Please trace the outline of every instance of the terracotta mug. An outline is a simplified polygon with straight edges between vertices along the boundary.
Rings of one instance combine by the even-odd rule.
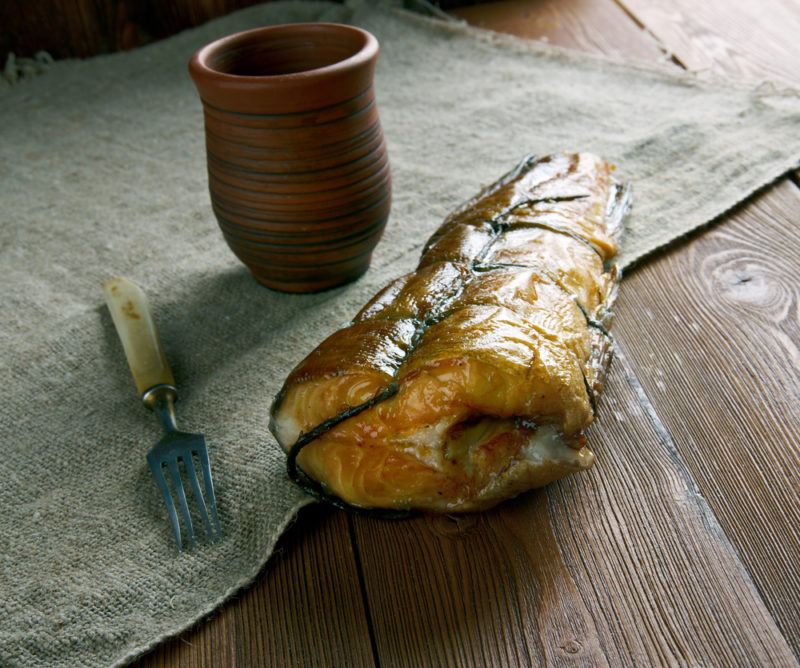
[[[265,27],[225,37],[202,48],[192,57],[188,66],[204,107],[209,187],[213,209],[228,245],[263,285],[286,292],[320,291],[355,279],[367,270],[373,249],[379,241],[389,215],[391,194],[389,163],[373,91],[373,76],[379,50],[377,39],[365,30],[341,24],[309,23]]]

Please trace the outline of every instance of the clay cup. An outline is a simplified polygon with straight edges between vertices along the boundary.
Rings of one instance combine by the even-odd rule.
[[[227,244],[262,285],[294,293],[322,290],[354,280],[368,269],[373,249],[379,241],[389,215],[391,195],[389,162],[374,96],[373,77],[379,50],[377,39],[362,29],[340,24],[310,23],[270,26],[235,34],[207,45],[192,56],[188,68],[199,93],[204,111],[209,187],[213,209]]]

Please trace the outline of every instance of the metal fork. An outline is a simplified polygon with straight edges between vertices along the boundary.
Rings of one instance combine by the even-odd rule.
[[[203,523],[207,539],[213,542],[222,535],[218,516],[207,446],[203,435],[178,431],[176,424],[174,406],[177,396],[174,379],[153,321],[148,302],[141,288],[127,279],[115,277],[103,284],[106,300],[142,401],[147,407],[155,412],[165,432],[164,436],[147,454],[146,458],[157,486],[164,500],[179,552],[184,548],[178,514],[165,474],[165,468],[176,497],[190,546],[195,547],[194,530],[180,470],[181,464],[191,488],[197,510]],[[204,499],[195,465],[195,457],[202,472]]]

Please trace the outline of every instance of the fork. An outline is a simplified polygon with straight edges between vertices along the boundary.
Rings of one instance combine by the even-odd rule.
[[[207,446],[203,435],[179,431],[176,424],[174,404],[177,399],[177,389],[151,314],[147,299],[140,287],[125,278],[113,277],[103,284],[107,304],[120,339],[138,391],[145,406],[155,412],[165,432],[161,440],[147,453],[146,458],[156,484],[163,498],[178,549],[182,552],[183,544],[177,510],[165,474],[166,470],[179,507],[190,546],[195,547],[195,535],[179,466],[182,462],[207,539],[213,542],[222,535],[218,516]],[[201,469],[205,499],[202,492],[195,463],[195,457]]]

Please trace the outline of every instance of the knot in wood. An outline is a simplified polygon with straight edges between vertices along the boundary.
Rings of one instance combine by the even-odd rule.
[[[574,639],[570,639],[562,643],[559,647],[564,653],[572,656],[576,655],[581,652],[582,648],[582,644],[578,641]]]

